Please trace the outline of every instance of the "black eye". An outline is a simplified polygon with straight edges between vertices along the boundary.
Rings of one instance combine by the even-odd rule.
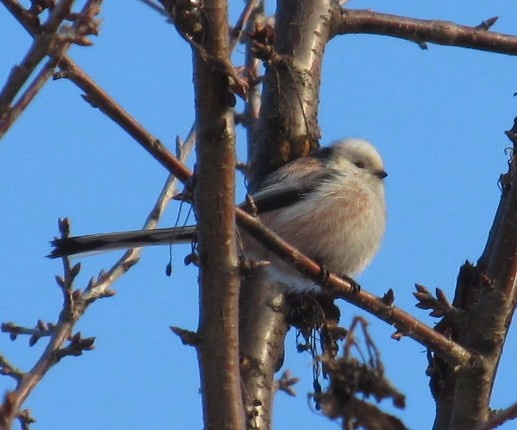
[[[361,168],[359,169],[363,169],[365,166],[365,165],[362,161],[358,161],[354,163],[356,167]]]

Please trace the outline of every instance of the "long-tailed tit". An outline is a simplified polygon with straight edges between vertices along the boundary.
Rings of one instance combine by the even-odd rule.
[[[386,216],[383,179],[387,176],[380,155],[371,143],[360,139],[346,139],[332,143],[331,147],[321,149],[313,155],[296,159],[271,174],[266,178],[258,192],[251,196],[253,207],[262,222],[300,251],[318,262],[328,271],[341,275],[354,276],[368,265],[379,248],[385,228]],[[49,256],[53,258],[83,253],[152,245],[161,245],[192,241],[195,236],[195,226],[141,231],[133,231],[56,239],[52,243],[55,248]],[[298,291],[319,291],[319,287],[245,234],[241,234],[246,257],[255,260],[265,260],[271,263],[265,269],[271,281],[278,282]]]

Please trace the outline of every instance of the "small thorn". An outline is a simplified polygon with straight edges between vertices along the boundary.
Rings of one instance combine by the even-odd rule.
[[[395,298],[394,291],[390,288],[384,295],[381,300],[384,303],[388,306],[392,306],[392,305],[394,302]]]

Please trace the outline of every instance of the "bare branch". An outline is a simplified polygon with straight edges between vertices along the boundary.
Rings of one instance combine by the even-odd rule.
[[[193,73],[197,134],[196,153],[197,157],[194,196],[197,221],[197,233],[201,266],[199,272],[200,299],[198,332],[201,340],[196,349],[199,363],[204,422],[206,428],[245,429],[245,422],[239,363],[239,301],[240,277],[236,244],[235,213],[235,153],[234,102],[231,90],[230,79],[236,84],[240,81],[230,60],[228,12],[226,0],[211,0],[203,2],[203,9],[192,11],[192,15],[201,14],[202,40],[196,40],[197,33],[189,33],[189,29],[181,26],[185,21],[174,20],[179,31],[192,40],[193,52]],[[184,11],[177,10],[172,14],[173,18]],[[199,45],[203,49],[196,49],[195,44]]]
[[[46,337],[51,336],[54,327],[52,323],[46,323],[39,319],[35,328],[22,327],[12,322],[2,323],[1,326],[1,331],[9,334],[11,340],[15,340],[19,335],[30,335],[29,345],[32,346],[36,344],[38,340],[42,337]]]
[[[72,4],[74,0],[63,0],[58,3],[49,16],[46,22],[42,26],[46,30],[36,36],[34,32],[35,41],[29,50],[19,66],[13,67],[5,85],[0,94],[0,115],[3,115],[14,98],[41,60],[49,53],[52,44],[55,44],[58,37],[56,33],[63,20],[67,18],[70,13]]]
[[[95,338],[91,337],[87,338],[82,338],[80,331],[71,337],[69,344],[65,347],[61,348],[56,351],[57,361],[66,356],[80,356],[85,351],[94,349],[94,344]]]
[[[98,297],[102,297],[105,291],[109,291],[110,286],[133,266],[139,260],[141,252],[141,248],[135,248],[127,251],[114,266],[107,271],[102,273],[95,282],[88,286],[84,293],[85,300],[91,300]],[[156,228],[164,212],[173,196],[176,194],[178,179],[171,174],[167,179],[160,193],[143,226],[143,230],[153,229]],[[179,148],[180,161],[184,162],[186,160],[194,146],[196,133],[193,126],[186,140]]]
[[[97,34],[99,23],[93,19],[99,13],[101,0],[88,0],[79,14],[73,15],[75,21],[72,27],[64,29],[61,35],[57,33],[58,19],[70,18],[70,9],[67,13],[65,2],[61,2],[64,6],[52,13],[44,27],[40,26],[38,21],[27,19],[33,15],[27,12],[16,3],[10,0],[2,0],[16,17],[23,23],[25,29],[36,39],[21,65],[13,68],[9,77],[0,94],[0,138],[4,135],[37,94],[52,75],[59,59],[63,57],[72,43],[92,44],[84,38],[90,34]],[[48,54],[50,58],[31,82],[28,87],[13,106],[9,106],[38,64]],[[57,13],[57,18],[51,19],[52,15]],[[45,32],[54,29],[52,35]]]
[[[55,63],[54,59],[49,59],[31,82],[24,92],[16,102],[5,114],[0,121],[0,139],[7,132],[16,120],[32,101],[42,88],[47,81],[51,78],[54,72]]]
[[[65,263],[65,275],[62,281],[59,285],[63,293],[64,301],[63,308],[59,316],[58,322],[53,326],[50,335],[50,340],[41,356],[32,369],[25,373],[22,377],[18,379],[16,388],[6,394],[3,405],[0,408],[0,428],[10,428],[12,421],[22,415],[20,410],[23,403],[49,369],[53,367],[64,355],[60,353],[63,343],[70,339],[74,343],[72,333],[73,328],[77,320],[84,311],[85,307],[79,295],[73,293],[73,282],[79,271],[79,266],[71,267]],[[93,341],[89,341],[89,346],[85,344],[83,349],[89,349]],[[61,223],[63,232],[66,233],[66,225]],[[39,329],[45,328],[43,323],[39,323]],[[76,335],[75,339],[79,340]]]
[[[487,30],[494,22],[494,18],[488,19],[478,26],[474,27],[460,25],[446,21],[417,19],[365,10],[342,9],[339,14],[334,16],[333,25],[332,24],[334,35],[364,33],[390,36],[412,41],[424,47],[426,42],[442,45],[455,46],[504,54],[517,55],[517,36],[508,35],[494,32]]]
[[[467,262],[460,269],[453,305],[462,311],[461,318],[454,320],[446,317],[437,327],[453,340],[459,343],[478,357],[469,366],[464,367],[459,371],[443,364],[439,357],[431,357],[430,364],[431,388],[437,403],[436,427],[459,428],[473,427],[489,418],[489,408],[493,384],[508,331],[517,303],[517,158],[515,141],[511,139],[515,146],[510,153],[508,172],[501,176],[502,195],[485,249],[476,266]],[[511,138],[517,133],[517,121],[507,134]]]
[[[19,383],[24,374],[24,372],[16,367],[7,360],[8,359],[1,354],[0,355],[0,374],[14,378],[17,383]]]
[[[517,402],[507,408],[499,411],[495,411],[488,420],[483,423],[475,428],[475,430],[489,430],[494,429],[498,427],[511,420],[517,419]]]
[[[447,299],[445,293],[441,289],[437,288],[436,291],[436,298],[423,286],[418,284],[415,284],[417,292],[412,294],[417,298],[418,302],[415,306],[421,309],[431,310],[430,316],[435,317],[441,317],[456,310],[453,308]]]
[[[245,6],[235,25],[231,30],[230,35],[230,40],[229,51],[233,52],[237,44],[241,39],[243,31],[251,17],[255,14],[255,10],[260,6],[261,0],[251,0],[247,1]]]
[[[112,98],[85,72],[72,60],[68,57],[64,57],[58,65],[63,69],[63,77],[68,78],[86,93],[87,100],[99,109],[122,128],[140,144],[159,162],[184,184],[191,176],[191,172],[163,145],[159,139],[154,136],[140,124]]]

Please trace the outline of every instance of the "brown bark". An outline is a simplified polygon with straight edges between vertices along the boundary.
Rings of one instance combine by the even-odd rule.
[[[494,381],[506,338],[517,303],[517,160],[515,149],[510,159],[508,173],[501,176],[502,195],[486,247],[476,266],[466,263],[460,271],[455,298],[453,304],[462,311],[460,316],[451,321],[446,319],[441,323],[450,334],[453,340],[463,346],[473,354],[473,358],[467,365],[454,369],[442,365],[440,359],[433,360],[434,368],[439,371],[433,372],[431,384],[437,405],[437,413],[433,429],[464,428],[472,428],[488,420],[490,411],[490,402]],[[516,147],[517,125],[508,134]]]
[[[265,63],[266,71],[264,78],[261,110],[253,141],[250,145],[250,191],[255,190],[266,174],[297,157],[306,154],[317,146],[320,134],[317,120],[322,59],[329,36],[328,23],[332,4],[337,5],[329,0],[289,0],[278,2],[275,22],[273,54]],[[288,307],[284,295],[267,282],[262,282],[258,279],[248,280],[241,293],[241,355],[243,359],[242,374],[249,429],[270,429],[271,420],[274,373],[282,363],[284,338],[288,328],[285,318]]]
[[[320,135],[318,119],[319,94],[322,63],[326,45],[331,36],[330,19],[334,10],[339,9],[338,3],[330,0],[306,1],[287,0],[278,3],[275,24],[275,41],[272,54],[265,63],[266,71],[263,84],[262,107],[252,152],[250,156],[252,164],[250,182],[251,190],[255,189],[266,175],[292,159],[305,155],[318,146]]]
[[[219,70],[214,58],[229,60],[227,3],[221,0],[203,2],[203,8],[199,12],[204,18],[201,24],[203,28],[202,47],[208,56],[201,54],[194,46],[194,80],[197,130],[197,160],[194,193],[196,215],[198,222],[198,234],[200,263],[199,277],[200,295],[200,309],[198,333],[201,339],[197,347],[200,372],[204,423],[206,429],[230,429],[241,430],[244,426],[244,419],[239,368],[238,327],[238,303],[240,282],[235,234],[235,179],[235,142],[232,100],[234,96],[230,93],[228,76]]]
[[[488,31],[490,27],[497,21],[497,17],[488,19],[476,26],[467,26],[441,20],[426,20],[381,13],[369,10],[362,10],[342,9],[333,21],[333,27],[335,34],[351,34],[355,33],[385,35],[412,41],[420,45],[423,49],[427,49],[427,42],[435,44],[453,46],[513,55],[517,55],[517,36]]]

